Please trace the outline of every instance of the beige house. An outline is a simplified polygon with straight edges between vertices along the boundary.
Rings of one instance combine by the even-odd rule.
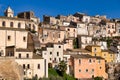
[[[60,23],[60,20],[52,16],[50,16],[44,15],[43,18],[43,22],[47,24],[53,25],[57,25],[55,24],[60,25],[61,21]]]
[[[24,78],[29,79],[33,77],[37,77],[36,76],[39,78],[44,77],[48,77],[48,65],[47,67],[48,64],[46,60],[42,58],[41,57],[41,56],[31,53],[33,52],[27,51],[26,52],[23,50],[18,49],[16,52],[16,57],[15,61],[20,65],[23,67],[24,72],[23,75],[24,73]]]
[[[71,25],[75,26],[77,29],[77,34],[80,35],[88,35],[87,23],[86,25],[85,23],[78,21],[80,22],[71,22]]]
[[[106,36],[113,37],[111,36],[116,36],[117,35],[116,32],[116,26],[114,22],[109,22],[111,21],[107,22],[106,23],[106,32],[107,32]]]
[[[82,35],[78,35],[78,47],[83,49],[88,45],[92,44],[92,36]]]
[[[77,13],[74,14],[75,17],[79,17],[79,21],[81,21],[85,23],[89,23],[90,21],[90,16],[86,15],[87,14],[77,12]]]
[[[15,46],[17,48],[27,48],[27,40],[28,32],[26,30],[22,29],[14,29],[16,28],[12,29],[14,28],[9,28],[1,27],[0,30],[0,37],[1,35],[0,40],[1,40],[0,43],[0,47],[3,52],[4,53],[0,56],[4,55],[2,56],[5,56],[5,50],[7,46]]]
[[[76,27],[69,25],[71,26],[59,26],[60,31],[61,30],[64,30],[65,32],[65,36],[66,40],[68,38],[73,38],[77,37],[77,28],[74,28]]]
[[[67,21],[78,22],[79,21],[79,17],[76,17],[72,15],[68,15],[67,17]]]
[[[71,49],[73,49],[74,48],[73,43],[73,42],[75,38],[69,38],[65,39],[63,46],[64,44],[64,50]]]
[[[37,31],[38,27],[36,22],[34,21],[29,20],[31,19],[18,18],[14,17],[12,9],[9,6],[8,8],[5,12],[5,17],[0,17],[0,37],[1,35],[0,40],[0,57],[6,57],[6,58],[8,57],[15,58],[15,61],[19,64],[17,65],[21,65],[23,67],[24,71],[23,75],[25,76],[23,77],[28,79],[36,76],[39,78],[42,77],[48,77],[48,64],[46,60],[42,58],[40,57],[42,56],[37,55],[34,50],[35,50],[35,42],[34,44],[35,40],[32,38],[35,38],[30,31],[26,30],[26,27],[32,30],[35,29],[33,30]],[[29,26],[26,25],[30,24],[29,25]]]
[[[5,10],[5,16],[0,16],[0,27],[6,27],[11,28],[9,27],[14,28],[27,29],[32,29],[30,30],[38,31],[38,23],[32,20],[23,18],[15,17],[14,18],[14,13],[12,9],[9,7]]]
[[[50,28],[39,28],[39,40],[41,44],[52,43],[61,43],[64,39],[65,31],[63,30]]]
[[[118,21],[116,24],[116,28],[117,36],[119,36],[120,34],[120,23]]]
[[[47,60],[50,65],[51,63],[53,67],[57,66],[58,63],[63,60],[63,45],[58,43],[54,44],[56,43],[48,43],[46,48],[44,49],[42,49],[42,57]]]
[[[98,15],[94,15],[96,16],[91,16],[90,19],[91,24],[92,23],[99,24],[100,23],[102,19],[106,19],[106,16],[104,15],[102,16]]]
[[[10,57],[15,57],[15,61],[20,65],[22,66],[25,65],[29,67],[25,69],[27,70],[24,70],[24,78],[32,78],[32,77],[37,75],[39,78],[42,77],[48,77],[48,73],[47,70],[48,72],[47,65],[48,65],[46,61],[45,63],[45,59],[43,59],[39,56],[34,54],[36,53],[33,53],[33,49],[31,45],[30,47],[31,41],[30,43],[30,38],[28,36],[29,34],[27,33],[29,32],[23,29],[16,29],[1,27],[0,30],[0,35],[1,35],[0,39],[2,42],[0,44],[1,45],[0,48],[0,56],[5,57],[3,56]],[[46,65],[43,65],[44,64]]]

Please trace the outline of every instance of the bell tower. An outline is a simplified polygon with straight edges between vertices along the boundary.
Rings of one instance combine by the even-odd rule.
[[[13,17],[14,16],[14,12],[13,11],[10,7],[10,5],[5,11],[4,13],[6,17]]]

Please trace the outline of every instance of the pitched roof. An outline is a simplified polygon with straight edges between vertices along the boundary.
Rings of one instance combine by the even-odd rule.
[[[104,59],[104,58],[97,56],[92,56],[88,54],[72,54],[71,56],[75,58],[93,58],[100,59]]]
[[[8,30],[19,31],[26,31],[27,33],[27,30],[18,28],[12,28],[4,27],[0,27],[0,30]]]
[[[15,50],[18,52],[33,52],[29,49],[26,49],[18,48]]]

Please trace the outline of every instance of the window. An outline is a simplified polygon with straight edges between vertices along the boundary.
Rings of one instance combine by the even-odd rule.
[[[114,25],[112,25],[112,29],[114,29]]]
[[[28,63],[27,68],[30,69],[30,64],[29,65]]]
[[[35,25],[33,25],[33,30],[35,30]]]
[[[11,36],[8,36],[8,41],[12,40],[11,39]]]
[[[60,39],[60,35],[59,33],[59,37]]]
[[[19,52],[19,58],[21,58],[21,54]]]
[[[50,62],[52,60],[50,57]]]
[[[61,46],[58,47],[61,48]]]
[[[29,24],[29,28],[31,28],[31,24]]]
[[[91,61],[93,60],[89,59],[89,63],[93,62]]]
[[[119,32],[120,34],[120,30],[119,28]]]
[[[56,58],[54,58],[54,61],[56,61]]]
[[[104,61],[107,62],[107,60]]]
[[[10,22],[10,27],[13,27],[13,22]]]
[[[99,68],[102,69],[102,67]]]
[[[61,58],[59,58],[59,61],[61,61]]]
[[[87,39],[85,39],[85,43],[87,43]]]
[[[25,69],[25,64],[23,64],[23,69]]]
[[[2,56],[2,53],[0,51],[0,56]]]
[[[86,72],[88,72],[88,69],[86,69]]]
[[[4,20],[2,23],[3,28],[4,27],[6,26],[6,22]]]
[[[96,53],[95,56],[97,56]]]
[[[24,75],[26,75],[26,72],[24,70]]]
[[[113,31],[113,33],[116,33],[116,31]]]
[[[108,25],[108,28],[110,28],[110,25]]]
[[[96,52],[96,50],[98,49],[94,48],[94,52]]]
[[[26,41],[26,37],[23,37],[23,41],[25,42]]]
[[[88,22],[88,18],[87,19],[86,17],[85,22]]]
[[[50,55],[52,55],[52,52],[50,52]]]
[[[26,54],[26,58],[29,58],[29,54]]]
[[[57,56],[59,56],[59,52],[57,52]]]
[[[46,55],[46,53],[43,54]]]
[[[81,69],[79,69],[79,72],[81,72]]]
[[[40,64],[38,64],[38,69],[40,69]]]
[[[53,33],[53,37],[54,39],[54,35]]]
[[[112,57],[112,53],[110,56]]]
[[[70,29],[67,30],[70,31]]]
[[[100,63],[100,60],[98,60],[98,63]]]
[[[103,55],[106,56],[106,54]]]
[[[92,69],[92,72],[94,72],[94,69]]]
[[[44,39],[42,39],[42,42],[44,42]]]
[[[74,31],[75,33],[75,28]]]
[[[18,28],[22,27],[21,26],[21,23],[18,23]]]
[[[31,72],[28,73],[31,74]]]
[[[110,30],[108,30],[108,34],[110,34]]]
[[[14,52],[10,51],[9,54],[9,56],[14,56]]]
[[[79,59],[79,64],[81,64],[81,59]]]

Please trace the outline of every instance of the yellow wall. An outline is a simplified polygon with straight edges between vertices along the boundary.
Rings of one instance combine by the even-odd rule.
[[[106,62],[114,62],[115,56],[115,54],[112,54],[106,51],[104,52],[103,50],[101,57],[105,58]]]
[[[105,59],[106,62],[114,62],[115,60],[115,54],[111,53],[108,52],[110,51],[101,51],[101,47],[100,46],[96,46],[92,45],[94,46],[88,46],[85,48],[91,52],[90,55],[95,56],[99,56]]]

